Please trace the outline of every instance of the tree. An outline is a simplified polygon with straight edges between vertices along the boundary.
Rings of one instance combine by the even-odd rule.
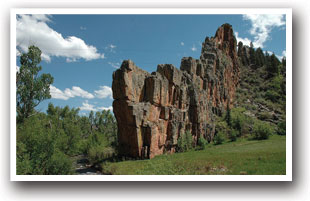
[[[255,65],[255,50],[252,42],[251,41],[249,50],[250,58],[250,63],[251,65]]]
[[[268,63],[267,61],[266,69],[268,73],[269,78],[270,77],[273,77],[278,74],[279,70],[279,66],[280,62],[277,58],[274,53],[270,56]]]
[[[49,86],[53,83],[53,77],[49,74],[44,74],[38,75],[42,68],[43,67],[38,65],[41,61],[41,50],[37,47],[31,45],[28,49],[28,53],[24,53],[21,55],[20,62],[21,66],[16,76],[16,99],[17,121],[22,123],[26,117],[27,118],[35,113],[34,109],[39,103],[46,99],[51,98]]]
[[[94,112],[92,111],[90,111],[89,116],[89,120],[91,125],[95,124],[94,123]]]
[[[227,101],[226,114],[225,119],[228,126],[231,127],[231,119],[230,106],[229,105],[230,103],[229,102],[231,101]]]

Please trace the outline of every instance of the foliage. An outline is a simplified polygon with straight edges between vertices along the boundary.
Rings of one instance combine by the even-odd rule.
[[[192,134],[188,131],[184,132],[186,133],[181,133],[181,134],[178,139],[177,144],[177,152],[185,152],[190,150],[190,148],[191,150],[193,145]]]
[[[286,135],[286,121],[284,120],[285,121],[280,121],[277,126],[277,133],[280,135]]]
[[[109,141],[107,136],[97,131],[96,131],[88,138],[86,148],[86,152],[89,157],[89,159],[92,163],[96,163],[113,156],[115,154],[115,150],[112,146],[111,143],[112,145],[111,141]]]
[[[41,114],[39,115],[27,118],[23,123],[18,125],[17,130],[17,174],[39,174],[37,175],[46,174],[70,174],[72,161],[66,156],[60,152],[59,148],[56,143],[61,134],[56,132],[48,127],[48,121],[45,114]]]
[[[50,103],[47,110],[47,114],[43,113],[38,113],[37,115],[26,118],[23,123],[17,123],[17,174],[73,174],[73,162],[71,159],[74,155],[86,154],[91,162],[95,163],[100,161],[115,154],[116,144],[116,128],[114,116],[108,111],[104,111],[100,112],[100,122],[96,125],[101,129],[95,130],[91,130],[91,122],[88,117],[83,116],[79,116],[79,109],[71,108],[67,106],[63,108],[57,107]]]
[[[214,136],[213,141],[215,145],[217,145],[222,144],[225,140],[225,134],[221,132],[219,132]]]
[[[225,119],[228,126],[231,127],[231,117],[230,110],[229,101],[227,101],[226,114]]]
[[[232,142],[237,140],[238,133],[239,132],[233,129],[230,129],[228,133],[227,134],[228,139]]]
[[[237,135],[239,137],[243,135],[247,134],[248,128],[250,126],[251,122],[251,118],[250,118],[244,114],[245,110],[245,108],[233,108],[232,111],[232,128],[238,132]]]
[[[202,136],[200,136],[197,143],[197,146],[199,150],[204,150],[206,147],[208,143],[206,139]]]
[[[271,134],[272,136],[273,130],[272,128],[268,123],[257,120],[257,121],[254,122],[253,131],[252,130],[253,138],[254,139],[259,140],[263,140],[268,139]]]
[[[272,77],[278,74],[280,67],[280,62],[277,58],[274,53],[269,57],[268,58],[266,68],[269,77]]]
[[[28,53],[23,53],[20,58],[20,62],[21,66],[19,70],[16,75],[16,104],[17,118],[17,122],[22,122],[26,118],[34,114],[35,112],[34,108],[42,101],[51,97],[50,94],[49,88],[53,81],[53,77],[49,74],[41,74],[39,77],[39,71],[41,71],[43,67],[38,66],[41,61],[41,50],[37,47],[31,45],[28,49]]]

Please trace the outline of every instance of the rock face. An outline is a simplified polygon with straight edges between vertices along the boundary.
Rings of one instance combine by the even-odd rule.
[[[152,158],[165,152],[175,152],[179,136],[187,131],[192,134],[193,144],[195,146],[199,138],[204,137],[210,142],[213,138],[215,130],[214,121],[215,115],[222,115],[228,105],[232,104],[239,77],[239,68],[238,64],[236,42],[231,25],[223,24],[216,32],[215,37],[206,38],[202,46],[200,59],[194,59],[190,57],[183,58],[181,63],[180,70],[170,64],[159,64],[156,72],[149,73],[137,67],[132,61],[128,60],[123,61],[121,67],[113,73],[113,82],[112,86],[114,102],[113,103],[113,111],[117,120],[118,128],[119,152],[123,155],[138,158]]]

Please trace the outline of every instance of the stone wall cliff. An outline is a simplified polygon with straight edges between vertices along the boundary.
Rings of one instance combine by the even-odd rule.
[[[187,131],[191,132],[194,146],[200,137],[204,137],[210,142],[213,138],[215,129],[214,122],[215,115],[220,115],[224,112],[226,107],[233,102],[234,96],[239,78],[239,69],[237,55],[237,46],[231,25],[223,24],[216,32],[215,37],[206,38],[202,46],[200,59],[194,59],[190,57],[183,58],[181,62],[180,70],[170,64],[161,64],[157,66],[157,71],[150,74],[136,66],[132,61],[128,60],[124,61],[119,69],[113,73],[113,82],[112,86],[114,102],[113,103],[113,111],[117,121],[118,129],[119,150],[121,155],[124,155],[137,158],[152,158],[165,152],[175,152],[178,138],[181,134]]]

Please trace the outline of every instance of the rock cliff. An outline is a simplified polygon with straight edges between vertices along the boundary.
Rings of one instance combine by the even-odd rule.
[[[215,129],[214,123],[215,115],[222,115],[228,105],[232,105],[239,78],[239,71],[236,42],[231,25],[223,24],[216,32],[215,37],[206,38],[202,46],[200,59],[196,59],[189,57],[182,58],[180,70],[170,64],[161,64],[157,66],[157,71],[150,74],[136,66],[131,60],[124,60],[120,68],[113,73],[113,82],[112,86],[114,102],[113,103],[113,111],[117,120],[119,147],[120,154],[137,158],[152,158],[165,152],[175,152],[178,138],[181,134],[187,131],[191,132],[193,141],[193,145],[196,145],[198,138],[203,137],[211,141],[214,135]]]

